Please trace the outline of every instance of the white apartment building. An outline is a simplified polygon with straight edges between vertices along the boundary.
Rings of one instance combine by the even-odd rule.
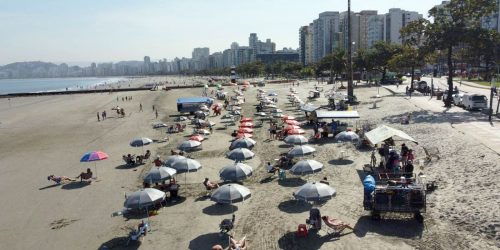
[[[339,45],[334,43],[335,34],[339,31],[339,27],[340,17],[339,12],[329,11],[318,14],[320,18],[314,20],[313,24],[314,28],[313,34],[313,50],[314,52],[313,57],[313,61],[317,62],[326,55],[332,52],[332,48],[333,48]]]
[[[409,22],[417,20],[424,17],[423,15],[416,12],[402,10],[398,8],[389,9],[389,13],[385,14],[385,19],[386,17],[384,31],[385,29],[385,41],[401,45],[402,41],[400,33],[401,28],[405,27]]]
[[[383,41],[384,39],[384,27],[385,15],[373,15],[375,16],[371,16],[368,18],[367,39],[367,48],[371,48],[377,41]]]

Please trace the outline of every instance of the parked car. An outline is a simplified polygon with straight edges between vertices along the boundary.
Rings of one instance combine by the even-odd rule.
[[[397,78],[385,78],[380,80],[380,84],[398,84],[396,83],[402,84],[402,80]]]
[[[472,94],[468,95],[463,95],[462,99],[462,103],[464,107],[466,110],[481,109],[486,109],[487,107],[487,97],[483,95],[475,94]]]
[[[463,99],[464,93],[456,93],[458,94],[453,94],[452,96],[453,100],[453,104],[456,106],[463,106]]]
[[[415,80],[414,82],[413,80],[413,89],[415,89],[421,92],[425,90],[427,87],[428,86],[426,81],[419,81]]]
[[[443,95],[443,99],[442,97],[443,102],[447,102],[446,101],[448,94],[448,89],[444,90]],[[451,94],[453,98],[453,95],[458,94],[459,94],[459,90],[458,89],[454,89]]]

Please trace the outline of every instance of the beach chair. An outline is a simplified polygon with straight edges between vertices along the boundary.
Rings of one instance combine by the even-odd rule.
[[[147,232],[150,232],[151,230],[150,226],[148,222],[141,222],[143,223],[139,224],[138,230],[133,230],[129,233],[129,237],[127,242],[126,245],[127,246],[129,245],[131,241],[137,241],[139,240],[141,236],[146,236]]]
[[[235,218],[235,214],[233,214],[231,219],[226,219],[222,220],[219,226],[220,232],[221,235],[226,234],[232,230],[234,226]]]
[[[320,212],[318,208],[312,208],[309,213],[309,217],[310,218],[306,219],[306,223],[309,227],[311,229],[320,230],[322,225]]]
[[[331,235],[338,236],[340,236],[340,233],[347,228],[354,230],[349,224],[345,223],[339,219],[331,218],[328,216],[325,216],[321,217],[323,221],[327,227],[327,233]]]

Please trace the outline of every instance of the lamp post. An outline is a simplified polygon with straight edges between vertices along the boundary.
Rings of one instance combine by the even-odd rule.
[[[348,32],[348,42],[347,40],[348,46],[348,61],[347,70],[348,76],[347,74],[348,82],[348,87],[347,85],[348,93],[348,100],[350,103],[354,102],[353,84],[352,75],[352,51],[351,30],[351,0],[348,0],[348,12],[347,16]]]

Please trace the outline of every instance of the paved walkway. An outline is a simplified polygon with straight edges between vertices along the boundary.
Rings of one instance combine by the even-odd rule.
[[[480,112],[467,112],[466,114],[462,108],[458,107],[444,108],[442,100],[436,100],[436,97],[423,96],[418,93],[410,98],[408,97],[402,97],[420,108],[433,112],[440,113],[447,118],[451,125],[453,127],[461,131],[466,135],[474,138],[493,151],[500,155],[500,118],[493,117],[491,124],[488,120],[488,116]],[[394,93],[405,95],[405,91],[406,85],[399,86],[399,89],[394,85],[381,85],[385,88]],[[446,79],[441,79],[437,81],[434,78],[434,84],[444,82]],[[467,90],[472,91],[485,89],[477,89],[469,86]]]

